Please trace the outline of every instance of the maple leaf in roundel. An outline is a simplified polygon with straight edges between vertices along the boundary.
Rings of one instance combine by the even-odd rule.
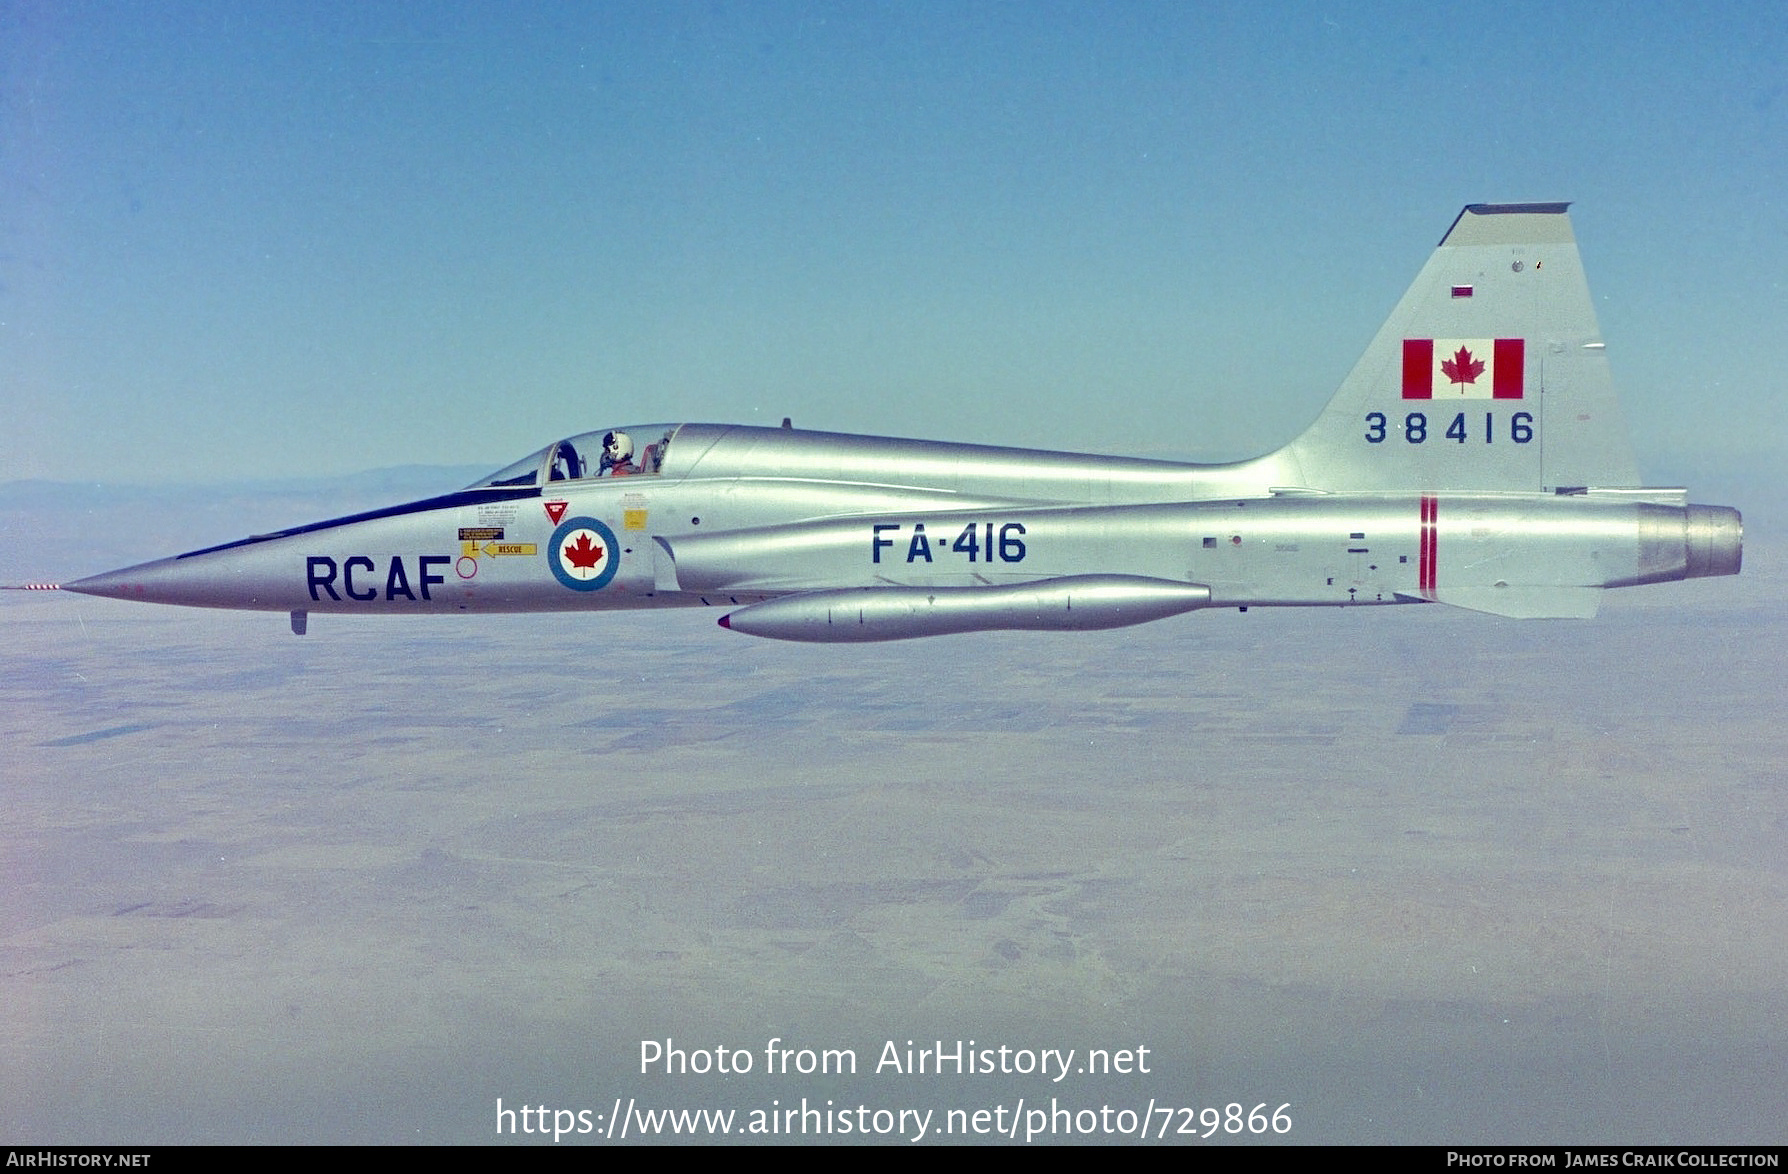
[[[1469,350],[1462,345],[1451,360],[1442,360],[1441,369],[1452,383],[1459,385],[1475,383],[1476,378],[1485,371],[1485,362],[1473,358]]]
[[[564,558],[573,566],[580,569],[593,569],[603,556],[603,547],[592,542],[589,532],[582,532],[575,543],[567,543],[564,548]]]

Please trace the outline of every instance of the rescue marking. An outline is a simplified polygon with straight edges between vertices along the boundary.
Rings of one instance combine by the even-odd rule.
[[[550,521],[556,525],[560,522],[568,507],[568,502],[563,500],[557,500],[543,502],[543,507]]]
[[[548,563],[555,577],[564,586],[577,591],[593,591],[607,585],[619,570],[619,550],[615,535],[603,522],[586,516],[566,519],[556,529],[547,548]]]

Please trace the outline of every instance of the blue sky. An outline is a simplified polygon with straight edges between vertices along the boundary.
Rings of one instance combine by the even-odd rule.
[[[0,2],[0,480],[154,482],[341,473],[402,463],[503,464],[559,435],[646,419],[738,421],[1056,448],[1241,457],[1279,445],[1313,418],[1464,202],[1568,198],[1637,445],[1652,481],[1676,483],[1687,468],[1767,459],[1784,444],[1781,372],[1787,368],[1788,5],[1736,3],[1705,14],[1663,4],[1349,5],[601,4],[597,5],[105,4]]]

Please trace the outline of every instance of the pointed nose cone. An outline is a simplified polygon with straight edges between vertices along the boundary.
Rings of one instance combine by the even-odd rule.
[[[170,577],[161,567],[172,559],[153,562],[91,576],[61,585],[63,590],[110,598],[157,602],[184,602],[169,595]]]
[[[135,598],[128,592],[126,581],[128,574],[124,571],[115,571],[92,576],[61,585],[62,590],[113,598]]]
[[[64,590],[108,598],[188,606],[255,609],[284,608],[284,602],[267,603],[268,587],[254,562],[235,550],[167,558],[88,577],[61,585]]]

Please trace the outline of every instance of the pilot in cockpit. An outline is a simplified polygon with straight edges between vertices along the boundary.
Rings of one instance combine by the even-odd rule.
[[[603,452],[597,476],[623,476],[636,474],[640,471],[633,459],[633,443],[628,433],[621,431],[611,431],[605,434],[603,441]]]

